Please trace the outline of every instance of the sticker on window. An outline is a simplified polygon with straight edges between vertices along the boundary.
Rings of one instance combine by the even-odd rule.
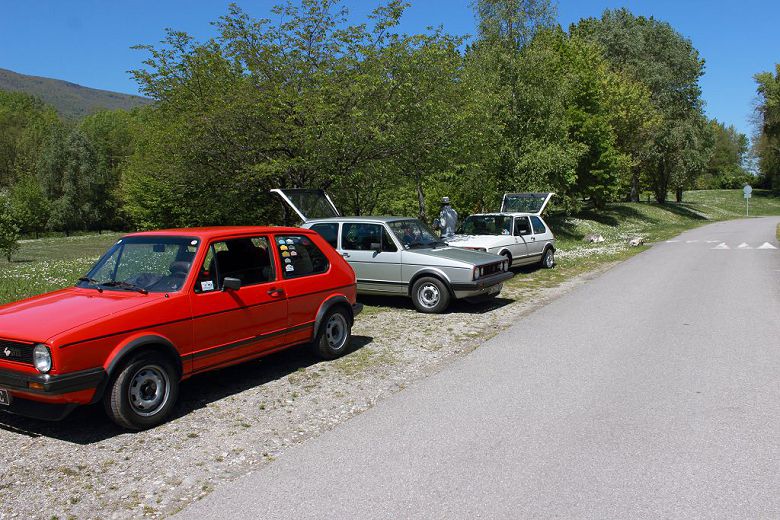
[[[212,281],[202,281],[201,284],[201,290],[204,291],[210,291],[214,289],[214,282]]]
[[[291,265],[289,264],[285,266],[285,270],[288,272],[290,272],[294,271],[294,267]]]
[[[294,243],[292,239],[287,239],[286,242],[288,244],[292,244]]]
[[[280,248],[281,251],[287,251],[288,249],[289,248],[285,245],[281,245]]]
[[[282,251],[282,256],[285,257],[289,257],[290,255],[290,253],[286,251],[284,251],[283,253]]]

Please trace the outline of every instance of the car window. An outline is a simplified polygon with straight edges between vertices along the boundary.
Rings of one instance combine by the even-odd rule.
[[[512,219],[510,216],[496,215],[473,215],[466,218],[458,231],[459,234],[474,235],[509,235],[510,233]]]
[[[208,292],[222,289],[225,277],[241,279],[242,286],[251,286],[275,280],[272,256],[268,240],[265,236],[252,238],[240,238],[216,242],[211,244],[199,272],[195,288],[195,292]]]
[[[101,258],[78,285],[80,287],[93,287],[98,286],[112,290],[123,290],[140,289],[152,292],[174,292],[181,289],[190,271],[199,241],[193,238],[173,236],[150,236],[123,237]]]
[[[324,273],[329,269],[329,262],[326,255],[315,245],[311,239],[305,236],[295,235],[275,236],[275,244],[282,267],[283,277],[287,279],[317,274]]]
[[[310,229],[320,234],[332,247],[337,248],[338,236],[338,223],[322,223],[313,225]]]
[[[364,251],[370,251],[374,249],[372,244],[382,244],[382,251],[397,251],[397,246],[387,237],[383,236],[383,226],[377,224],[355,223],[343,223],[341,246],[343,250]]]
[[[529,221],[527,217],[519,217],[515,219],[515,236],[530,235],[531,233],[531,226]]]
[[[542,222],[541,219],[535,216],[531,216],[531,220],[534,232],[534,234],[542,234],[546,232],[546,228]]]

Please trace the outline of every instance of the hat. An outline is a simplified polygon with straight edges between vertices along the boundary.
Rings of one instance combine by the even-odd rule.
[[[447,196],[443,197],[441,202],[443,205],[447,205],[450,204],[450,200],[449,197],[445,197]]]

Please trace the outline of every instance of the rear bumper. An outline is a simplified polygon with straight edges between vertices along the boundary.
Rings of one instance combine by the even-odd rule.
[[[0,388],[33,394],[54,396],[84,390],[95,389],[105,381],[107,374],[103,368],[97,368],[60,375],[40,374],[29,374],[6,370],[0,370]]]

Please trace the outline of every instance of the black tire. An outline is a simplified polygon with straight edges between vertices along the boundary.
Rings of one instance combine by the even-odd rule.
[[[136,355],[125,364],[111,381],[103,398],[104,407],[108,416],[118,425],[129,430],[143,430],[159,425],[167,419],[176,403],[179,390],[179,374],[170,361],[165,357],[155,352],[147,352]]]
[[[507,259],[509,263],[507,268],[511,268],[512,266],[513,259],[511,254],[509,251],[505,251],[501,253],[501,256]]]
[[[540,264],[542,267],[550,269],[555,265],[554,256],[554,250],[549,246],[544,252],[541,259]]]
[[[415,282],[412,288],[411,295],[414,305],[419,312],[426,313],[443,313],[449,306],[451,297],[448,287],[442,281],[437,278],[431,277],[422,277]]]
[[[328,311],[323,320],[314,342],[313,345],[315,353],[323,359],[330,360],[341,356],[348,352],[351,340],[351,319],[347,311],[340,307]]]

